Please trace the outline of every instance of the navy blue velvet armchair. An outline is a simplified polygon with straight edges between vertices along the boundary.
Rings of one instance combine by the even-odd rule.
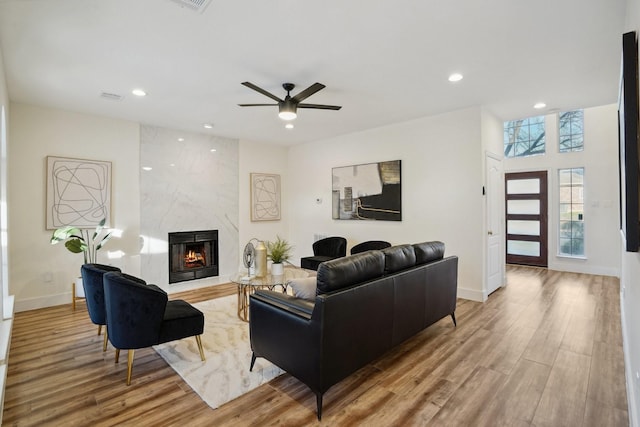
[[[116,363],[118,359],[120,349],[128,349],[127,385],[130,385],[134,354],[134,350],[188,337],[195,336],[199,350],[201,359],[205,360],[204,353],[200,336],[203,332],[204,324],[204,314],[183,300],[176,300],[168,301],[167,293],[155,285],[147,285],[144,280],[123,273],[114,272],[105,274],[104,279],[107,324],[109,332],[109,340],[116,349]]]
[[[119,268],[107,265],[94,263],[84,264],[81,268],[82,281],[85,294],[87,308],[91,321],[95,324],[99,326],[98,331],[98,335],[100,335],[102,326],[105,325],[105,330],[103,346],[103,351],[106,351],[108,336],[108,328],[106,328],[106,317],[104,297],[103,277],[106,272],[121,272]]]

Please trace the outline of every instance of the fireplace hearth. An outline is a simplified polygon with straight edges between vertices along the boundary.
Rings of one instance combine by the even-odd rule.
[[[218,234],[218,230],[209,230],[207,231],[179,232],[169,233],[168,237],[169,245],[169,284],[173,283],[210,277],[219,275]]]

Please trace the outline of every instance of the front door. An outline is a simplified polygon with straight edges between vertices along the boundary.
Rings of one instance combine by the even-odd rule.
[[[511,173],[505,174],[506,233],[506,263],[547,267],[548,259],[547,232],[547,198],[547,171]]]

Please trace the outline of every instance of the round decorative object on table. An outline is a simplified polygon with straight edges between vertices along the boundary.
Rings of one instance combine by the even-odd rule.
[[[260,289],[274,290],[277,286],[281,287],[283,293],[287,291],[287,282],[293,279],[307,277],[317,274],[314,270],[308,270],[293,266],[286,266],[281,275],[276,275],[272,272],[261,277],[255,276],[248,276],[244,271],[235,275],[230,278],[232,282],[237,284],[238,308],[238,317],[244,321],[249,321],[249,295]]]

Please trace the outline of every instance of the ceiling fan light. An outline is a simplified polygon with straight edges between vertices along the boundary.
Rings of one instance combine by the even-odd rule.
[[[279,102],[279,116],[282,120],[289,121],[294,119],[297,117],[296,106],[291,100],[287,98],[284,102]]]
[[[291,121],[289,120],[294,120],[297,116],[297,114],[295,112],[291,111],[281,111],[279,112],[279,116],[282,120]]]

